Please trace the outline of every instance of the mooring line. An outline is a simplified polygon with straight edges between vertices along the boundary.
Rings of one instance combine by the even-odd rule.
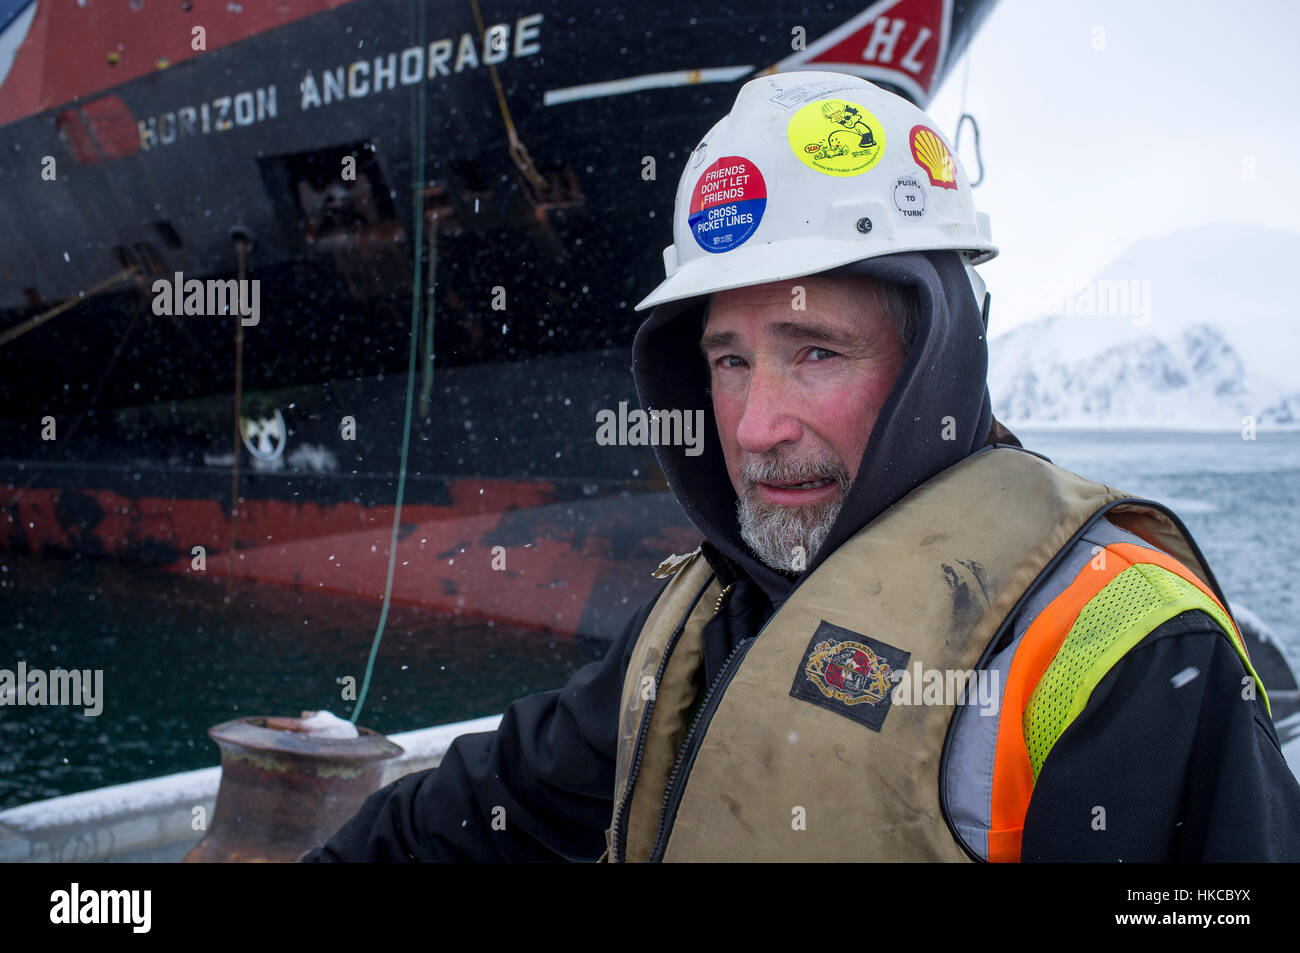
[[[233,449],[231,503],[231,520],[229,542],[229,569],[226,580],[227,598],[232,594],[237,571],[237,556],[236,552],[239,514],[239,504],[238,489],[240,477],[242,394],[244,327],[242,314],[236,314],[235,357]],[[248,241],[246,237],[241,236],[236,240],[238,285],[242,299],[247,264]],[[243,304],[241,299],[238,309],[242,313]]]
[[[79,294],[18,325],[9,328],[0,333],[0,346],[7,344],[13,340],[37,328],[47,321],[85,301],[105,291],[114,285],[134,276],[139,270],[135,265],[125,268],[116,274],[95,285],[83,294]]]
[[[412,185],[415,226],[413,269],[413,291],[408,372],[399,476],[391,537],[385,590],[380,617],[372,644],[356,706],[350,720],[354,725],[358,724],[373,674],[374,665],[385,628],[390,605],[408,460],[422,295],[422,272],[420,265],[423,248],[425,161],[425,80],[423,76],[413,92],[417,101],[412,128],[412,147],[415,152],[412,171],[417,178]],[[412,0],[407,6],[414,21],[414,7],[420,7],[418,23],[419,47],[423,48],[425,39],[424,5]]]

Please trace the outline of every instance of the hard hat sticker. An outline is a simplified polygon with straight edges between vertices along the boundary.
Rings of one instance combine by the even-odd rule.
[[[698,167],[704,160],[707,154],[707,140],[702,140],[695,148],[692,158],[692,167]]]
[[[906,218],[922,218],[925,213],[925,193],[923,188],[914,176],[902,176],[897,179],[893,193],[893,200],[896,210]]]
[[[707,252],[720,253],[732,250],[745,242],[759,226],[767,200],[765,181],[757,166],[750,160],[736,156],[724,156],[709,165],[701,175],[692,191],[688,222],[696,242]]]
[[[836,98],[816,101],[803,106],[791,117],[787,131],[789,143],[796,156],[808,167],[826,174],[843,177],[859,175],[877,165],[885,150],[884,126],[861,105],[851,101]]]
[[[803,82],[781,92],[777,95],[770,97],[770,101],[791,109],[804,105],[814,100],[825,98],[831,93],[854,89],[861,90],[861,85],[843,77],[832,81],[810,82]]]
[[[931,185],[955,190],[957,186],[955,173],[956,165],[952,154],[940,136],[933,130],[922,125],[916,125],[911,130],[909,138],[913,158],[927,173]]]

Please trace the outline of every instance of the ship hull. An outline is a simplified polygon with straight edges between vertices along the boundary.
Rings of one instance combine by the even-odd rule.
[[[23,554],[136,560],[164,568],[382,598],[399,483],[403,490],[392,599],[554,631],[602,636],[656,590],[648,571],[665,555],[694,547],[697,536],[673,501],[644,440],[597,441],[597,414],[638,404],[629,369],[636,303],[661,279],[678,169],[745,80],[765,69],[835,68],[870,76],[922,101],[947,71],[988,7],[940,0],[792,7],[774,3],[694,15],[672,7],[609,6],[597,17],[560,2],[495,3],[477,26],[472,5],[410,4],[398,0],[304,1],[291,19],[251,29],[226,12],[209,29],[216,46],[196,54],[167,46],[164,69],[140,69],[139,60],[189,22],[125,21],[128,81],[106,87],[97,61],[74,102],[60,102],[0,125],[0,217],[23,225],[0,233],[0,328],[16,328],[74,304],[0,347],[0,486],[7,488],[0,544]],[[244,298],[213,298],[212,282],[249,282]],[[60,27],[47,10],[29,28],[44,37]],[[891,44],[863,45],[879,29]]]

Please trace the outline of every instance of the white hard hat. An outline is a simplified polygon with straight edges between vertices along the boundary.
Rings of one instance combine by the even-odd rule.
[[[987,216],[975,210],[968,178],[934,122],[911,102],[847,73],[793,72],[762,76],[742,87],[731,111],[712,128],[688,158],[675,198],[672,245],[664,250],[666,278],[635,310],[730,289],[820,273],[856,261],[900,252],[949,249],[961,252],[977,299],[983,300],[983,285],[971,266],[995,257]]]

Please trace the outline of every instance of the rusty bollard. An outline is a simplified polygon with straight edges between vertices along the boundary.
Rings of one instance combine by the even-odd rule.
[[[386,762],[403,751],[378,732],[363,728],[352,738],[329,737],[315,726],[323,719],[306,719],[312,712],[303,712],[304,718],[248,717],[222,723],[207,730],[221,751],[222,777],[208,834],[185,856],[184,862],[293,862],[307,849],[322,844],[357,811],[368,795],[381,787]],[[347,724],[326,716],[335,725]]]

